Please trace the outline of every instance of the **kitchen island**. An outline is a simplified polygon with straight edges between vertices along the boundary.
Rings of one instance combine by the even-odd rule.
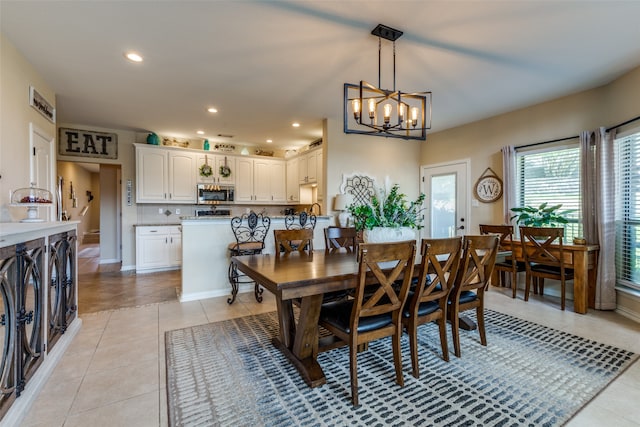
[[[231,288],[228,278],[228,270],[230,261],[228,245],[236,241],[230,225],[231,217],[183,217],[181,221],[182,231],[182,285],[178,296],[181,302],[203,299],[227,295],[231,294]],[[274,254],[275,250],[273,230],[285,229],[285,216],[272,216],[270,229],[266,239],[263,253]],[[314,250],[325,249],[324,228],[330,225],[330,216],[318,216],[314,234]],[[240,286],[240,292],[253,291],[253,285]]]

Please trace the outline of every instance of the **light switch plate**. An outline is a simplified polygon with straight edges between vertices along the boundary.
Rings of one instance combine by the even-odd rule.
[[[161,208],[159,208],[159,214],[163,214],[164,212],[165,211]]]
[[[181,211],[180,209],[176,209],[175,212],[176,215],[180,215]]]

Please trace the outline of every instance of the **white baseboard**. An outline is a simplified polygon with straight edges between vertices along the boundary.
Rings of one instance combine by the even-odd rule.
[[[27,382],[25,387],[20,396],[13,403],[3,418],[0,423],[2,427],[11,427],[20,425],[25,417],[52,373],[76,335],[80,330],[82,323],[81,318],[76,318],[65,332],[59,339],[51,352],[45,355],[42,363],[38,368],[32,378]]]
[[[119,259],[100,259],[99,264],[108,264],[119,263],[122,261]]]
[[[218,289],[210,291],[185,294],[183,294],[179,289],[178,294],[178,298],[180,302],[185,302],[198,300],[218,297],[223,296],[231,296],[231,288],[226,288],[224,289]],[[254,284],[247,284],[239,287],[239,293],[253,292],[254,288]]]
[[[134,265],[128,265],[126,266],[122,265],[120,271],[131,271],[135,270],[136,266]]]

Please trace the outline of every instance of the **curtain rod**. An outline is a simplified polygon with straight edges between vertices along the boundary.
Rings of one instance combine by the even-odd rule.
[[[522,145],[513,147],[516,149],[525,148],[541,145],[569,140],[579,138],[579,135],[574,136],[562,138],[546,141],[529,144]],[[640,120],[640,116],[635,117],[624,122],[608,128],[605,130],[608,132],[636,121]]]

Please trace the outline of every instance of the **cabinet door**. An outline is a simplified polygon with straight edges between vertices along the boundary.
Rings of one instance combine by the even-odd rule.
[[[212,184],[215,182],[216,172],[216,160],[214,155],[206,154],[198,154],[196,157],[196,179],[198,183],[205,183]],[[207,163],[212,169],[213,174],[208,177],[205,177],[200,174],[200,168]]]
[[[323,178],[324,180],[323,157],[323,153],[321,149],[316,152],[316,171],[317,193],[317,200],[323,200],[324,192],[324,185]]]
[[[270,179],[271,201],[276,202],[286,202],[287,198],[286,189],[286,174],[285,165],[284,161],[278,160],[274,160],[270,167]]]
[[[253,160],[248,158],[236,158],[236,164],[237,174],[236,178],[235,197],[235,202],[249,202],[253,201],[253,181],[254,177],[253,170]]]
[[[302,184],[306,184],[308,181],[308,174],[307,155],[303,155],[298,158],[299,163],[298,164],[298,171],[299,183]]]
[[[181,239],[182,235],[179,227],[171,227],[168,236],[168,258],[167,262],[169,267],[180,266],[182,262],[182,248]]]
[[[272,200],[271,185],[271,160],[255,159],[254,162],[254,201],[265,202],[269,202]]]
[[[162,268],[167,266],[167,259],[168,235],[164,227],[147,228],[137,228],[136,251],[136,270],[140,270],[158,268]]]
[[[308,154],[307,159],[307,176],[308,180],[307,182],[311,183],[317,181],[317,151]]]
[[[237,174],[235,162],[235,158],[230,156],[216,156],[215,162],[215,168],[214,173],[217,178],[217,182],[221,184],[226,184],[230,185],[235,183]],[[231,174],[227,177],[220,175],[220,168],[226,165],[231,170]]]
[[[299,193],[300,195],[299,184],[298,169],[299,159],[295,158],[287,161],[286,168],[286,182],[287,202],[299,202]]]
[[[161,149],[136,147],[136,202],[166,202],[167,198],[167,185],[168,179],[167,156],[167,152]]]
[[[196,203],[196,162],[194,154],[187,152],[170,151],[168,155],[169,167],[169,193],[168,202],[191,203]]]

